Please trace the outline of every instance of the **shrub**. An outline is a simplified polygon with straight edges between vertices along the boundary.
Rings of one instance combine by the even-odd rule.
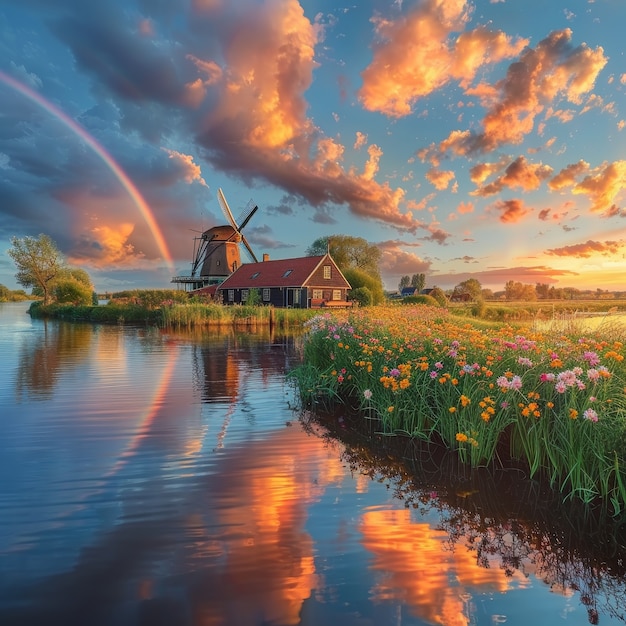
[[[362,307],[371,306],[373,303],[373,297],[372,293],[370,289],[366,287],[358,287],[360,288],[352,289],[349,293],[349,298],[354,301],[358,303]]]
[[[429,306],[438,307],[439,305],[438,301],[430,295],[415,295],[413,296],[408,296],[402,300],[403,304],[414,304],[425,305]]]

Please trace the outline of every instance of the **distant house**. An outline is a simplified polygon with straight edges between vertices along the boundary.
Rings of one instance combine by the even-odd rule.
[[[470,294],[466,292],[455,292],[457,293],[453,293],[450,297],[450,301],[453,302],[467,302],[471,301],[471,294]]]
[[[410,286],[402,288],[402,289],[400,293],[401,297],[405,298],[406,297],[417,295],[417,291],[416,287]]]
[[[270,260],[266,254],[262,262],[245,264],[239,267],[217,287],[216,298],[226,305],[245,304],[252,289],[258,290],[260,304],[283,308],[347,307],[353,304],[347,300],[347,292],[352,288],[330,255],[326,255],[277,260]]]

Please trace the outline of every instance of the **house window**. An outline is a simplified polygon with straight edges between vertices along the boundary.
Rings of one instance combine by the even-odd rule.
[[[330,279],[331,277],[331,267],[330,265],[327,265],[323,266],[323,275],[324,279]]]
[[[234,302],[234,291],[235,290],[231,289],[229,290],[228,291],[228,301],[230,302]]]
[[[289,269],[285,271],[282,277],[284,278],[289,276],[293,271],[292,269]]]
[[[243,289],[241,292],[241,300],[242,302],[246,302],[248,300],[249,290],[247,289]]]
[[[266,302],[270,301],[270,289],[268,288],[264,288],[263,291],[263,301]]]
[[[322,299],[323,297],[323,293],[321,289],[313,289],[312,294],[312,298],[315,299]]]
[[[254,279],[256,279],[260,274],[260,272],[256,272],[249,278]]]
[[[332,299],[335,300],[341,300],[341,290],[336,289],[338,290],[333,290]]]

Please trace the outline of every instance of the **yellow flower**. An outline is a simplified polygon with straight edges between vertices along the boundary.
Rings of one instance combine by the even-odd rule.
[[[578,412],[576,409],[572,408],[570,408],[569,411],[569,418],[573,420],[577,418],[578,416]]]
[[[467,442],[468,440],[468,436],[463,433],[457,433],[455,439],[456,437],[456,441],[461,442]]]
[[[451,407],[448,409],[451,414],[456,412],[456,407]]]

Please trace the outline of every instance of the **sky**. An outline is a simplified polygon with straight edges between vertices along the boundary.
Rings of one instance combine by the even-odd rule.
[[[382,250],[381,273],[386,289],[395,290],[402,275],[426,274],[426,286],[447,289],[473,277],[485,288],[502,291],[507,281],[583,289],[626,290],[626,59],[623,32],[626,21],[625,0],[360,0],[341,5],[327,0],[0,0],[0,283],[15,290],[15,265],[6,253],[12,237],[50,235],[71,265],[87,269],[98,291],[173,287],[171,277],[191,273],[195,238],[205,229],[226,223],[216,196],[221,187],[237,220],[243,218],[251,201],[259,208],[243,231],[256,255],[279,259],[303,256],[315,239],[336,234],[362,237]]]

